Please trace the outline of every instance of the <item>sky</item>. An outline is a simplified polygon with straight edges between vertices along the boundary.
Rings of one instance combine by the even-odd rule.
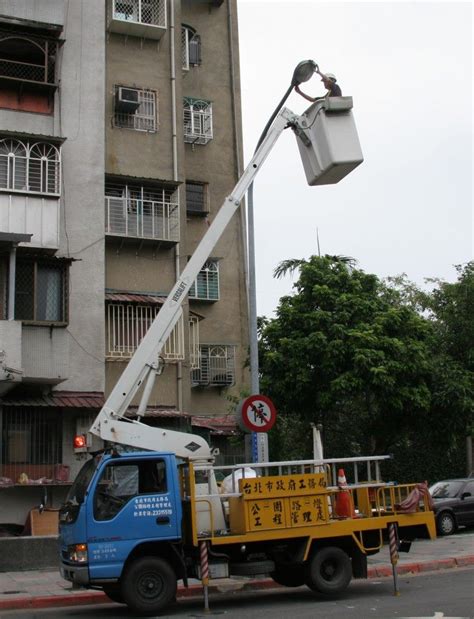
[[[254,0],[238,0],[243,125],[245,164],[249,162],[265,124],[291,82],[294,67],[302,60],[313,59],[323,71],[335,73],[344,94],[354,97],[353,112],[365,161],[336,185],[308,187],[293,132],[285,130],[255,180],[254,191],[258,315],[272,316],[281,296],[290,294],[297,275],[275,280],[272,272],[283,259],[306,258],[318,253],[318,235],[321,254],[344,255],[357,259],[358,267],[381,278],[406,273],[409,279],[422,286],[429,276],[455,282],[457,265],[473,259],[473,157],[472,138],[473,116],[472,66],[473,12],[472,2],[342,2]],[[312,96],[322,96],[325,91],[317,74],[300,88]],[[310,104],[293,91],[285,106],[300,115]]]

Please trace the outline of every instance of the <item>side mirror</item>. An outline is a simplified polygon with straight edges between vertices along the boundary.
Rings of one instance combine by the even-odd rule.
[[[471,497],[472,496],[471,492],[465,492],[460,496],[461,500],[463,500],[468,497]]]

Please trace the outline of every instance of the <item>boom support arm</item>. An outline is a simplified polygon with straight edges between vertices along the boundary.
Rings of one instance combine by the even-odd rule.
[[[145,449],[174,452],[180,457],[206,459],[211,457],[210,448],[202,437],[186,433],[153,428],[138,421],[131,422],[125,419],[125,414],[132,400],[151,372],[155,373],[157,369],[158,356],[181,314],[181,307],[186,295],[241,202],[246,192],[283,130],[289,125],[297,125],[299,117],[284,107],[276,118],[270,129],[237,183],[231,195],[227,197],[166,300],[160,311],[129,362],[94,422],[90,431],[104,440],[130,445]],[[146,399],[150,395],[151,387],[147,384]],[[147,405],[142,399],[141,410]]]

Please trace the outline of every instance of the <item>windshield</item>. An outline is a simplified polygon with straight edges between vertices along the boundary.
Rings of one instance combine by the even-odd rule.
[[[65,501],[74,504],[81,504],[83,503],[86,491],[95,472],[100,461],[101,456],[97,456],[89,460],[82,467],[69,491]]]
[[[435,483],[434,485],[430,487],[430,492],[433,498],[443,499],[446,498],[455,498],[460,490],[464,482],[456,481],[444,481]]]

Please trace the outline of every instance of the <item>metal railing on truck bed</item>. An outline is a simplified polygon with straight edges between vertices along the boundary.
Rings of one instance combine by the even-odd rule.
[[[248,463],[237,465],[215,467],[203,464],[190,465],[187,475],[195,483],[187,483],[182,497],[191,504],[195,533],[193,537],[197,539],[238,535],[268,531],[294,530],[346,521],[352,521],[360,527],[363,520],[394,516],[408,513],[401,506],[417,488],[417,484],[398,484],[394,482],[384,482],[381,477],[380,464],[391,456],[365,457],[261,463]],[[220,488],[221,492],[202,491],[211,469],[228,475]],[[410,513],[423,513],[431,510],[427,497],[421,497]],[[342,493],[349,493],[351,510],[341,515],[338,503]],[[351,482],[342,488],[337,482],[337,474],[340,469],[348,470]],[[197,486],[201,488],[198,494],[194,491]],[[220,509],[220,514],[216,521],[216,514]]]

